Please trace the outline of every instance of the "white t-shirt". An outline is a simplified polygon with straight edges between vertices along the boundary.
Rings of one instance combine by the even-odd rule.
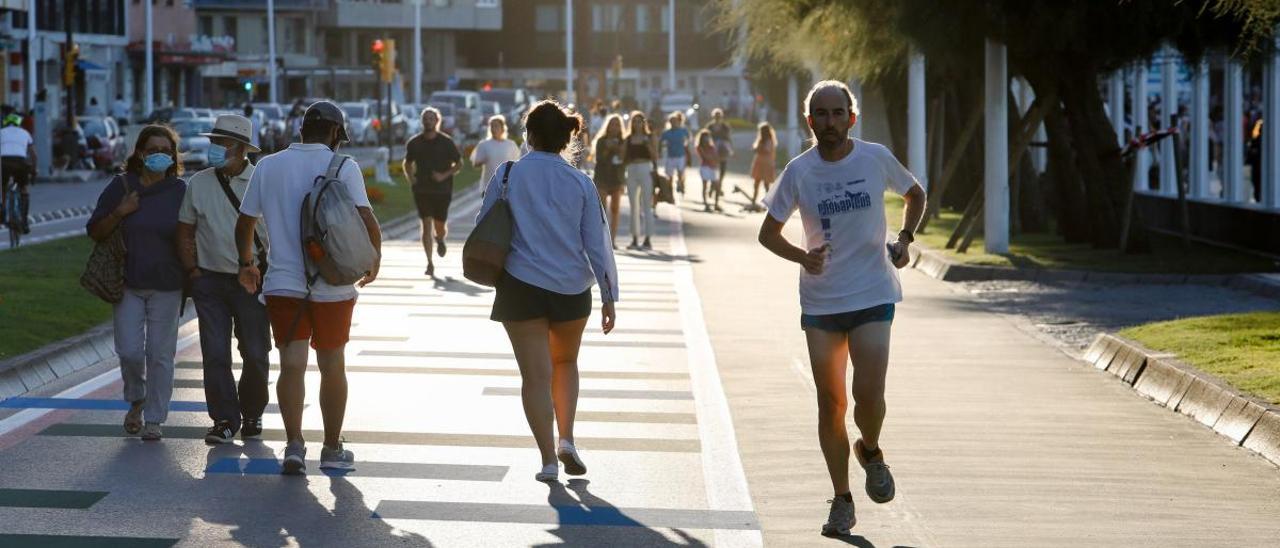
[[[322,176],[334,154],[326,145],[315,143],[293,143],[285,150],[262,158],[256,166],[244,195],[240,211],[244,214],[260,218],[265,223],[271,244],[268,253],[269,268],[263,286],[263,293],[271,296],[304,297],[306,290],[300,223],[302,201],[312,188],[317,176]],[[353,158],[343,164],[338,176],[357,206],[370,207],[360,168]],[[347,300],[358,296],[354,285],[332,286],[319,277],[312,287],[311,301],[326,302]]]
[[[33,139],[29,132],[22,128],[17,126],[8,126],[0,130],[0,156],[11,156],[27,158],[27,147],[33,143]]]
[[[883,145],[854,139],[854,149],[844,158],[835,162],[823,161],[816,148],[811,148],[790,162],[764,200],[770,215],[780,222],[786,222],[796,210],[800,211],[805,240],[805,249],[816,249],[829,241],[831,248],[823,274],[814,276],[801,269],[799,284],[802,312],[811,315],[823,315],[857,311],[876,306],[901,301],[902,293],[899,278],[886,250],[887,232],[883,196],[887,188],[904,195],[917,181]]]
[[[511,139],[498,140],[492,139],[487,139],[477,143],[470,158],[473,164],[482,164],[482,172],[477,185],[482,191],[496,171],[504,162],[518,160],[521,156],[519,148]]]

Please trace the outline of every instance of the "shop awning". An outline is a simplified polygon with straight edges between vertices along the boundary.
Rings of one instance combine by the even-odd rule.
[[[76,67],[82,70],[101,70],[103,71],[108,70],[107,68],[87,60],[79,59],[76,63]]]

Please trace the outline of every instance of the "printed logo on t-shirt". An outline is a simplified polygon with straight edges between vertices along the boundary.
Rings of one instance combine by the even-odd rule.
[[[826,217],[831,215],[848,213],[849,212],[870,207],[872,203],[870,195],[866,192],[862,191],[855,193],[846,190],[841,194],[820,201],[817,207],[819,215]]]

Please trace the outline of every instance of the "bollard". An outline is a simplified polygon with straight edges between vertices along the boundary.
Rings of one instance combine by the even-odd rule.
[[[390,151],[388,147],[380,147],[376,150],[375,157],[375,178],[378,183],[389,185],[395,185],[390,175],[388,164],[390,157]]]

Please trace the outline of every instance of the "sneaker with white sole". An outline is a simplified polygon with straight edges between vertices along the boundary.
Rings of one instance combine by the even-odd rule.
[[[535,480],[541,482],[553,482],[558,480],[558,466],[556,463],[552,463],[543,467],[541,471],[535,474]]]
[[[263,431],[260,418],[247,418],[243,420],[240,432],[241,438],[244,440],[255,439],[260,439]]]
[[[344,448],[342,441],[335,447],[324,446],[321,453],[320,464],[320,469],[332,469],[353,470],[355,469],[353,452]]]
[[[305,474],[306,464],[305,465],[306,450],[305,443],[301,441],[290,441],[286,446],[282,463],[281,472],[282,475],[301,475]]]
[[[856,523],[855,506],[851,500],[847,501],[843,496],[836,496],[829,501],[830,507],[828,520],[823,526],[821,532],[822,536],[847,536]]]
[[[231,422],[225,421],[217,421],[207,432],[204,439],[207,444],[226,444],[234,442],[236,431]]]
[[[559,443],[559,447],[557,453],[559,461],[564,464],[564,467],[567,474],[573,476],[580,476],[586,474],[587,469],[576,449],[573,443],[562,439]]]
[[[879,448],[871,452],[867,452],[861,438],[855,444],[854,450],[858,460],[866,474],[865,489],[868,496],[873,502],[884,504],[893,500],[896,491],[894,478],[889,470],[889,466],[885,464],[883,451]]]
[[[141,439],[144,441],[157,441],[161,440],[163,436],[160,424],[148,422],[144,426],[141,432]]]

